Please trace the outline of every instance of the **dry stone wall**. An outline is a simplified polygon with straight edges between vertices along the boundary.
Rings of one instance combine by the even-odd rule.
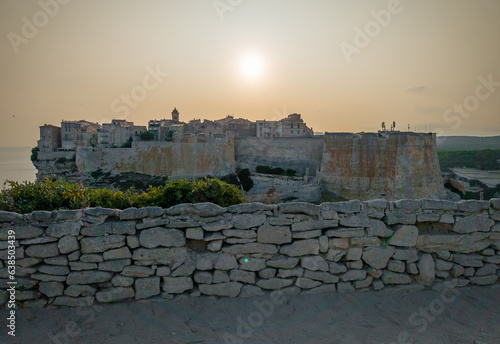
[[[8,266],[14,262],[9,255],[9,244],[15,245],[15,260],[16,302],[25,307],[42,307],[48,304],[60,306],[80,306],[134,299],[138,300],[156,297],[171,298],[181,294],[199,296],[254,297],[276,289],[289,294],[348,292],[368,289],[441,287],[450,283],[454,286],[497,284],[500,273],[500,200],[455,202],[421,199],[390,202],[379,200],[315,204],[305,203],[289,203],[274,205],[251,203],[224,208],[208,203],[178,205],[167,209],[152,207],[121,210],[90,208],[81,210],[37,211],[27,215],[0,211],[0,303],[5,304],[11,296],[7,289],[10,276]],[[15,243],[7,241],[15,231]]]

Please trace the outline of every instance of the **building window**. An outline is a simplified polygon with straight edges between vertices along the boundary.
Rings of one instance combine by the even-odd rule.
[[[297,126],[297,128],[300,128],[300,123],[298,123]]]
[[[291,135],[293,135],[294,131],[292,129],[291,131]]]
[[[297,130],[297,135],[301,134],[300,133],[300,130]]]
[[[231,129],[234,129],[232,130],[236,129],[236,125],[232,124],[234,125],[231,125]]]
[[[293,127],[293,123],[291,123],[291,127],[293,130],[294,125]],[[293,134],[293,131],[292,132]]]

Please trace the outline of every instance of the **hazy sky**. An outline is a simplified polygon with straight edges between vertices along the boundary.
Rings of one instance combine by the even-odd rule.
[[[500,135],[500,0],[351,0],[52,0],[30,1],[0,0],[0,117],[0,146],[35,146],[39,135],[39,126],[45,123],[59,125],[62,119],[71,120],[83,119],[101,123],[120,117],[146,126],[148,120],[168,117],[175,106],[184,122],[194,118],[218,119],[232,113],[236,117],[273,120],[294,112],[301,113],[308,125],[316,131],[377,131],[383,121],[396,124],[396,129],[432,130],[444,135]]]

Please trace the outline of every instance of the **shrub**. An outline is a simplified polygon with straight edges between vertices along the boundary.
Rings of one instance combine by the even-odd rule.
[[[121,148],[131,148],[132,146],[133,139],[131,136],[126,142],[121,145]]]
[[[251,174],[249,169],[243,169],[239,171],[238,172],[238,177],[240,181],[244,191],[249,191],[254,185],[254,183],[252,179],[251,178]]]
[[[144,131],[139,134],[139,137],[141,141],[153,141],[155,138],[155,134],[152,132],[148,131]]]
[[[256,166],[256,172],[259,173],[267,174],[271,174],[271,172],[272,168],[268,166],[261,165],[257,165],[259,166]]]
[[[121,209],[132,207],[157,206],[167,208],[182,203],[211,202],[225,207],[245,202],[242,191],[238,188],[214,178],[207,178],[199,180],[180,180],[170,181],[165,185],[155,187],[151,186],[144,192],[138,191],[132,188],[126,191],[105,189],[93,189],[76,183],[47,178],[42,181],[29,182],[22,184],[11,181],[6,183],[11,187],[0,190],[0,210],[22,213],[27,213],[38,210],[79,209],[86,207],[101,207]]]

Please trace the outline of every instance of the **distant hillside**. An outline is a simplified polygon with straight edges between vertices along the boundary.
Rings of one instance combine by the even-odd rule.
[[[474,150],[495,149],[500,149],[500,136],[485,137],[469,136],[437,136],[437,150],[440,151]]]

